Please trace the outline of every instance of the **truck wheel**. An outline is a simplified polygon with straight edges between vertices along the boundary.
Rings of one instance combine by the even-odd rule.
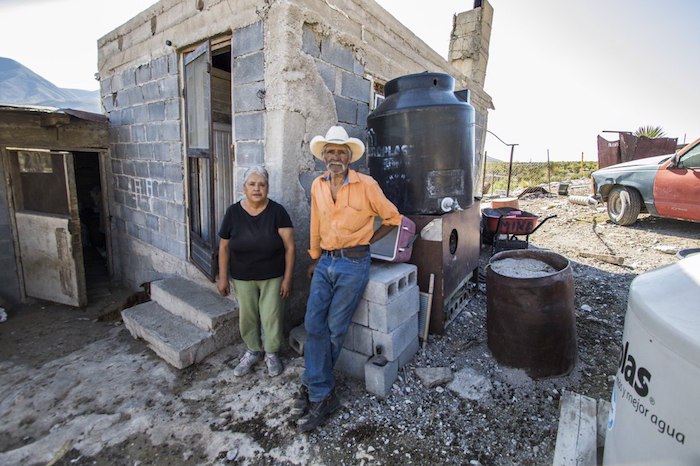
[[[618,186],[610,192],[607,203],[607,210],[609,217],[613,223],[625,226],[633,224],[636,221],[641,209],[641,198],[638,192],[634,189]]]

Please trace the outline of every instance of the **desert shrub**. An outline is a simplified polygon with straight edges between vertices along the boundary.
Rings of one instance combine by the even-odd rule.
[[[594,161],[559,161],[557,162],[514,162],[512,167],[510,188],[511,192],[517,189],[545,184],[549,181],[553,183],[583,178],[590,178],[591,173],[598,169],[598,163]],[[487,161],[485,169],[483,183],[483,194],[490,194],[500,190],[506,191],[508,176],[508,162],[499,162]]]

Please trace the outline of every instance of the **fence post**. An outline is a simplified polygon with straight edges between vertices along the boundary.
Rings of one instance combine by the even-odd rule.
[[[486,166],[488,162],[488,153],[486,150],[484,154],[483,164],[482,185],[482,191],[481,189],[482,196],[485,195],[484,191],[486,180],[485,182],[486,170]]]
[[[513,157],[514,147],[518,144],[510,144],[511,148],[509,165],[508,172],[507,184],[506,197],[509,197],[511,181],[512,167],[513,161]]]

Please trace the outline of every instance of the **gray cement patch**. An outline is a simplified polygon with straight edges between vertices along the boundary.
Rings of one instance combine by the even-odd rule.
[[[4,396],[0,402],[0,416],[3,420],[0,464],[47,464],[64,448],[84,456],[94,457],[114,447],[145,436],[148,449],[164,445],[180,445],[183,464],[188,464],[185,457],[199,456],[208,465],[235,448],[237,461],[246,464],[258,463],[263,457],[273,461],[287,461],[294,464],[308,464],[312,450],[305,437],[298,436],[288,421],[289,403],[297,384],[301,363],[300,359],[291,361],[282,377],[268,378],[262,364],[248,377],[240,379],[233,376],[231,364],[243,351],[242,347],[228,347],[202,363],[212,368],[204,378],[188,379],[186,371],[178,372],[147,350],[134,353],[126,343],[131,338],[122,327],[116,327],[104,338],[66,356],[49,362],[38,370],[10,363],[0,365]],[[256,429],[245,428],[254,424]]]

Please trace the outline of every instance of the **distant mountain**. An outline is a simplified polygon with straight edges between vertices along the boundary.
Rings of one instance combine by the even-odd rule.
[[[89,91],[74,89],[59,88],[50,82],[14,60],[8,58],[0,57],[0,104],[27,105],[35,105],[62,108],[69,108],[97,113],[102,113],[99,95],[99,91]]]

